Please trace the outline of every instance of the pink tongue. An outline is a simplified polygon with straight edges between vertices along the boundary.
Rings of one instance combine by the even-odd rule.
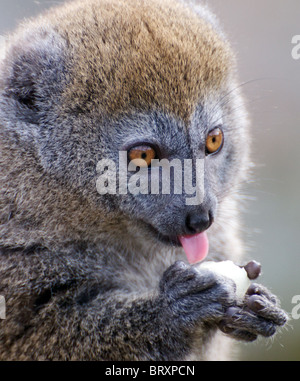
[[[199,262],[205,259],[208,254],[209,247],[209,243],[208,238],[206,232],[191,236],[178,237],[181,243],[186,254],[188,260],[190,264],[194,264]]]

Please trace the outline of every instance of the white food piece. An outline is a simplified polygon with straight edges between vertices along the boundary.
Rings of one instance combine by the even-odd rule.
[[[233,280],[236,285],[236,295],[238,299],[243,299],[243,298],[251,283],[248,277],[245,269],[240,267],[236,265],[231,261],[227,261],[217,262],[206,262],[202,263],[197,267],[203,269],[207,269],[215,273]]]

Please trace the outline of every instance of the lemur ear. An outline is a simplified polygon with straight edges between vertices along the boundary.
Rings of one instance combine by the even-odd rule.
[[[16,102],[19,110],[23,116],[35,113],[36,119],[39,111],[45,111],[59,91],[59,87],[61,83],[64,70],[64,43],[61,37],[54,33],[40,29],[32,33],[19,36],[9,43],[5,59],[2,63],[1,74],[1,81],[4,85],[4,96]]]

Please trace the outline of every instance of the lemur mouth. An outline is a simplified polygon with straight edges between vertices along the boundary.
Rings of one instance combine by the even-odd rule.
[[[170,236],[165,235],[159,232],[156,228],[149,224],[146,225],[156,240],[173,247],[182,247],[179,237],[170,235]]]
[[[188,260],[189,264],[194,264],[198,263],[202,261],[207,257],[209,250],[209,242],[208,237],[206,231],[193,235],[181,236],[166,236],[159,233],[156,229],[151,226],[151,230],[155,233],[157,239],[162,242],[166,244],[170,245],[174,247],[182,247],[184,250]]]
[[[182,247],[179,237],[175,236],[168,236],[161,233],[155,228],[152,225],[148,224],[148,228],[154,236],[155,239],[163,243],[173,247]]]
[[[194,264],[202,261],[207,257],[209,250],[209,242],[208,237],[206,231],[190,236],[186,236],[178,237],[179,240],[186,254],[188,260],[190,264]]]

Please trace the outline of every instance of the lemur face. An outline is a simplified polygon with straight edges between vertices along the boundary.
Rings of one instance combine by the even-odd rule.
[[[144,112],[134,112],[106,126],[103,141],[107,151],[107,157],[115,163],[116,181],[111,183],[117,188],[116,196],[108,198],[110,204],[127,216],[130,221],[150,231],[155,239],[169,244],[185,246],[187,237],[198,237],[197,252],[201,254],[198,247],[203,247],[206,238],[204,234],[218,217],[218,207],[231,191],[231,186],[241,180],[240,170],[245,152],[241,152],[243,145],[247,146],[243,122],[239,126],[239,117],[240,107],[235,96],[228,95],[225,91],[210,97],[210,102],[203,101],[197,106],[188,123],[169,113],[156,110]],[[109,179],[104,163],[99,173],[100,184]],[[126,194],[121,193],[125,178],[127,182]],[[192,256],[191,261],[200,259]],[[192,173],[189,180],[187,173]]]
[[[194,236],[207,230],[218,216],[218,207],[222,200],[241,179],[241,168],[247,154],[247,136],[243,106],[235,78],[235,65],[232,52],[223,36],[205,19],[185,5],[171,0],[162,6],[158,4],[149,11],[150,3],[144,2],[137,7],[136,2],[124,5],[118,1],[119,12],[111,18],[111,2],[103,3],[100,11],[96,6],[92,21],[78,2],[77,16],[61,24],[60,18],[68,19],[61,8],[60,13],[52,16],[53,27],[43,32],[39,26],[22,39],[23,48],[19,46],[15,57],[13,49],[10,57],[15,63],[6,80],[6,93],[19,102],[19,112],[23,120],[30,123],[41,164],[46,170],[66,184],[92,199],[102,212],[104,206],[108,214],[118,215],[152,233],[154,239],[179,245],[182,237]],[[103,173],[99,172],[99,161],[112,160],[115,164],[115,190],[102,195],[97,186]],[[151,187],[155,182],[152,177],[160,171],[159,166],[151,166],[151,160],[178,163],[175,177],[172,168],[168,189],[162,189],[163,178],[158,177],[155,191]],[[147,183],[143,192],[130,191],[128,187],[120,193],[120,183],[126,179],[136,191],[137,181]],[[128,168],[129,164],[143,158],[147,165],[138,165],[139,179]],[[190,187],[196,192],[197,200],[188,190],[183,181],[189,165],[191,172]],[[175,189],[175,179],[182,180],[182,189]],[[89,23],[89,28],[83,32],[83,22]],[[127,171],[120,175],[120,166]]]

